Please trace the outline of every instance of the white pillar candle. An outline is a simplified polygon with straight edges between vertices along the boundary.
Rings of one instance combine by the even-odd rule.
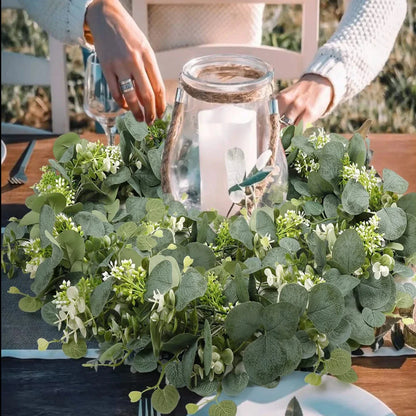
[[[211,110],[200,111],[198,115],[199,143],[200,176],[201,186],[201,210],[216,209],[221,215],[226,215],[232,204],[228,191],[227,176],[225,161],[226,155],[228,149],[237,147],[243,150],[245,157],[246,171],[247,175],[255,165],[257,157],[257,144],[256,111],[246,109],[233,105],[222,105]]]

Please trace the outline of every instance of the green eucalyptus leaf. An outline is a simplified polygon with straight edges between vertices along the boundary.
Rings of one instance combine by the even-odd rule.
[[[231,339],[237,343],[242,342],[250,338],[253,334],[262,324],[262,314],[264,310],[263,306],[259,303],[255,302],[247,302],[238,305],[232,309],[231,309],[226,318],[225,323],[225,328]]]
[[[41,309],[43,304],[41,300],[35,297],[25,296],[19,300],[18,305],[19,309],[24,312],[33,313]]]
[[[208,411],[209,416],[236,416],[237,412],[237,407],[236,405],[233,401],[229,400],[224,400],[222,401],[211,405]]]
[[[332,252],[332,259],[337,265],[341,273],[346,274],[351,274],[363,265],[365,260],[366,255],[364,245],[357,231],[350,229],[346,229],[335,241]]]
[[[365,307],[362,312],[364,321],[370,326],[375,328],[379,328],[380,327],[385,323],[386,319],[386,317],[382,312],[369,309],[369,308]]]
[[[299,243],[295,238],[285,237],[279,240],[279,246],[285,249],[290,253],[292,254],[296,254],[301,248],[300,244]]]
[[[182,362],[175,361],[173,362],[171,361],[166,365],[165,370],[166,377],[170,384],[176,387],[177,388],[182,388],[186,386],[186,382],[184,378]]]
[[[57,317],[58,311],[55,304],[51,303],[53,302],[49,302],[45,304],[44,304],[41,309],[41,315],[43,320],[50,325],[55,326],[57,326]]]
[[[178,288],[175,293],[176,299],[176,310],[180,311],[184,309],[189,303],[195,299],[204,295],[207,288],[207,284],[206,280],[203,275],[194,269],[188,269],[183,275],[179,284]]]
[[[329,269],[323,276],[324,280],[328,283],[330,283],[337,287],[341,292],[343,296],[345,296],[352,291],[355,287],[359,285],[360,279],[350,275],[342,274],[336,269]]]
[[[65,258],[69,260],[70,264],[74,263],[78,260],[83,260],[85,252],[85,246],[84,241],[80,234],[72,230],[65,230],[57,236],[57,240],[63,252]]]
[[[389,169],[385,168],[383,171],[383,190],[388,191],[394,192],[399,194],[403,194],[407,191],[409,183],[399,175],[393,171]]]
[[[136,353],[131,363],[133,368],[140,373],[148,373],[153,371],[157,369],[158,363],[158,359],[154,356],[153,351],[144,350]]]
[[[161,349],[170,353],[175,354],[186,349],[195,343],[198,337],[196,335],[188,333],[181,333],[172,337],[168,341],[164,342]]]
[[[405,211],[398,207],[384,207],[375,214],[380,218],[379,227],[379,232],[383,234],[385,239],[390,240],[396,240],[402,236],[406,229],[407,225],[407,217]]]
[[[34,224],[38,224],[40,219],[40,213],[33,211],[29,211],[29,212],[25,214],[19,222],[19,225],[23,227],[24,226],[32,225]]]
[[[285,150],[291,145],[291,142],[294,135],[295,130],[295,126],[293,125],[289,126],[288,126],[282,130],[282,136],[281,138],[282,144]]]
[[[191,377],[195,360],[195,357],[198,345],[196,341],[195,343],[194,343],[190,346],[188,350],[184,353],[182,361],[183,367],[183,372],[184,378],[187,384],[187,387],[190,388],[192,384],[191,381]]]
[[[149,161],[151,169],[156,178],[159,180],[161,179],[161,170],[162,160],[161,151],[158,149],[150,149],[147,154]]]
[[[99,316],[103,310],[112,290],[113,278],[109,278],[103,282],[94,289],[90,297],[90,306],[92,315],[95,317]]]
[[[306,331],[302,330],[296,332],[296,336],[300,343],[302,351],[302,359],[307,359],[315,355],[316,351],[316,343],[311,339]]]
[[[166,207],[162,200],[158,199],[148,199],[146,203],[146,218],[151,222],[157,222],[162,221],[165,215],[166,211]]]
[[[89,212],[84,211],[76,214],[73,218],[76,223],[81,226],[82,230],[86,236],[91,236],[99,238],[106,235],[104,226],[102,221],[95,215]]]
[[[298,316],[301,316],[306,309],[307,304],[308,300],[308,291],[302,286],[296,283],[291,283],[289,284],[285,284],[280,288],[279,297],[279,302],[283,302],[283,304],[289,303],[297,309]]]
[[[225,163],[227,175],[227,182],[229,190],[234,186],[240,184],[243,180],[245,176],[246,172],[245,163],[245,158],[244,153],[242,149],[237,147],[233,147],[235,148],[228,149],[226,155],[225,159]],[[237,190],[236,188],[232,190]]]
[[[397,206],[404,210],[406,213],[412,215],[416,217],[416,192],[412,192],[402,196],[397,202]]]
[[[125,114],[123,119],[125,127],[131,135],[136,141],[141,141],[145,139],[148,134],[148,127],[145,122],[138,122],[130,111],[126,113]]]
[[[347,383],[355,383],[357,380],[358,382],[358,376],[354,370],[355,369],[350,368],[346,373],[335,376],[341,381]]]
[[[253,250],[253,236],[248,224],[244,217],[239,216],[231,223],[230,228],[230,234],[232,238],[244,244],[248,249]]]
[[[327,372],[333,375],[341,375],[346,373],[351,367],[351,353],[343,349],[336,349],[331,351],[330,358],[325,361],[325,368]]]
[[[264,308],[262,315],[263,326],[267,332],[275,336],[280,340],[283,339],[290,339],[295,335],[299,321],[298,308],[290,303],[284,302],[279,299],[279,303],[269,305]]]
[[[318,235],[314,232],[307,234],[306,239],[309,248],[313,254],[317,269],[320,271],[325,266],[326,262],[327,245],[327,241],[320,239]]]
[[[404,231],[403,235],[396,241],[402,244],[404,248],[402,252],[404,256],[409,258],[416,254],[416,216],[407,213],[407,224],[405,232]]]
[[[153,297],[153,292],[158,290],[162,294],[167,293],[172,287],[173,280],[172,279],[172,264],[168,260],[164,260],[157,264],[150,273],[147,283],[147,290],[145,296],[146,299],[149,299]]]
[[[258,208],[252,215],[250,224],[251,228],[261,236],[267,235],[272,236],[275,234],[276,230],[273,220],[267,212]]]
[[[343,190],[341,198],[343,209],[349,214],[354,215],[358,215],[362,213],[367,211],[369,204],[369,194],[361,184],[350,178]]]
[[[341,201],[333,194],[330,194],[326,195],[323,201],[323,206],[326,217],[329,218],[337,217],[338,213],[338,207],[341,203]]]
[[[241,393],[247,386],[249,381],[249,375],[245,372],[237,373],[233,371],[226,374],[222,380],[222,386],[223,390],[227,395],[231,396],[235,396]]]
[[[127,213],[131,215],[132,220],[136,222],[139,222],[145,217],[146,213],[146,206],[147,200],[146,198],[136,197],[129,197],[126,201],[126,209]]]
[[[338,288],[330,284],[322,283],[312,287],[309,293],[309,301],[307,313],[308,316],[319,332],[326,333],[336,328],[341,321],[344,310],[344,300],[342,295]]]
[[[72,133],[67,133],[60,136],[55,140],[53,147],[53,152],[55,159],[59,161],[65,152],[72,146],[78,143],[80,143],[81,139],[78,134],[74,133],[70,132]]]
[[[309,191],[312,195],[319,196],[325,196],[323,195],[329,194],[333,192],[333,187],[330,182],[329,182],[322,177],[318,172],[311,172],[308,178],[308,187]]]
[[[45,247],[51,244],[48,238],[45,233],[47,232],[52,235],[55,223],[55,215],[53,210],[48,204],[42,207],[39,218],[39,230],[40,234],[41,246]]]
[[[321,375],[314,373],[310,373],[305,376],[304,381],[309,384],[314,386],[318,386],[321,384],[322,380],[322,379]]]
[[[131,174],[130,169],[126,166],[122,166],[116,173],[108,175],[104,182],[105,185],[109,187],[116,185],[122,184],[128,181],[131,176]]]
[[[267,267],[275,268],[276,263],[285,265],[287,263],[286,259],[286,255],[289,253],[288,250],[282,247],[274,247],[268,251],[266,255],[262,261],[262,267],[266,268]]]
[[[322,204],[318,203],[320,202],[312,201],[306,201],[306,202],[303,208],[304,208],[305,214],[309,216],[317,216],[321,215],[324,209],[323,208]]]
[[[87,351],[87,345],[84,339],[78,337],[78,339],[76,343],[74,339],[70,339],[68,343],[64,343],[62,346],[62,349],[65,355],[73,359],[78,359],[82,358],[86,355]]]
[[[360,303],[363,307],[367,307],[371,309],[378,309],[383,308],[391,297],[395,297],[396,289],[393,278],[389,275],[390,276],[383,277],[377,280],[371,272],[370,277],[366,279],[362,279],[360,283],[356,289]]]
[[[356,163],[360,168],[364,165],[366,158],[366,151],[367,153],[365,142],[363,137],[359,133],[355,133],[349,142],[348,148],[348,152],[351,162]]]
[[[203,335],[204,339],[203,360],[204,364],[204,372],[205,376],[208,376],[210,372],[211,368],[212,356],[212,339],[211,328],[209,323],[208,320],[205,320],[204,325]]]

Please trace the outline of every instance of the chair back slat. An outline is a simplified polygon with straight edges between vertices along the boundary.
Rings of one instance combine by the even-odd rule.
[[[264,45],[252,46],[222,44],[184,47],[156,52],[156,56],[163,79],[176,79],[181,71],[183,66],[189,59],[207,54],[241,53],[256,56],[268,62],[273,66],[275,73],[275,78],[289,80],[299,78],[313,58],[318,48],[319,28],[319,0],[200,0],[132,0],[132,15],[141,30],[148,35],[148,5],[199,4],[211,5],[216,3],[221,4],[262,3],[280,5],[302,5],[302,22],[301,53]]]

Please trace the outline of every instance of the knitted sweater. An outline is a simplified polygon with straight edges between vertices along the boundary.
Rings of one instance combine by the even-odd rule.
[[[329,79],[334,87],[334,98],[331,109],[341,102],[353,97],[371,82],[381,70],[389,56],[407,11],[406,0],[351,0],[347,9],[333,36],[318,50],[311,64],[306,68],[305,73],[316,73]],[[241,4],[155,5],[149,6],[149,41],[155,51],[170,49],[176,47],[197,45],[208,43],[260,44],[263,7],[261,4],[239,3]],[[83,29],[85,11],[92,0],[19,0],[31,17],[53,36],[63,42],[85,44]],[[128,11],[131,7],[131,0],[121,0]]]

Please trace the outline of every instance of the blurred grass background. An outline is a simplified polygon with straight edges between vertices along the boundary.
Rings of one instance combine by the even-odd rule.
[[[343,104],[317,124],[332,132],[353,132],[367,119],[374,120],[371,132],[416,133],[416,1],[409,0],[407,17],[401,29],[392,52],[383,70],[373,82],[354,98]],[[3,121],[29,125],[50,130],[50,93],[48,88],[36,87],[2,86],[1,101],[1,117]],[[25,11],[2,10],[1,39],[2,49],[24,52],[46,57],[48,53],[47,35],[37,24],[29,19]],[[296,51],[300,50],[300,27],[302,15],[300,6],[267,6],[264,17],[263,43],[286,48]],[[67,46],[68,78],[68,88],[70,103],[70,127],[72,131],[94,130],[95,123],[85,115],[82,108],[83,92],[83,65],[81,49],[77,46]],[[321,0],[319,45],[322,45],[332,34],[342,16],[342,0]],[[279,86],[281,90],[291,83],[281,82]]]

